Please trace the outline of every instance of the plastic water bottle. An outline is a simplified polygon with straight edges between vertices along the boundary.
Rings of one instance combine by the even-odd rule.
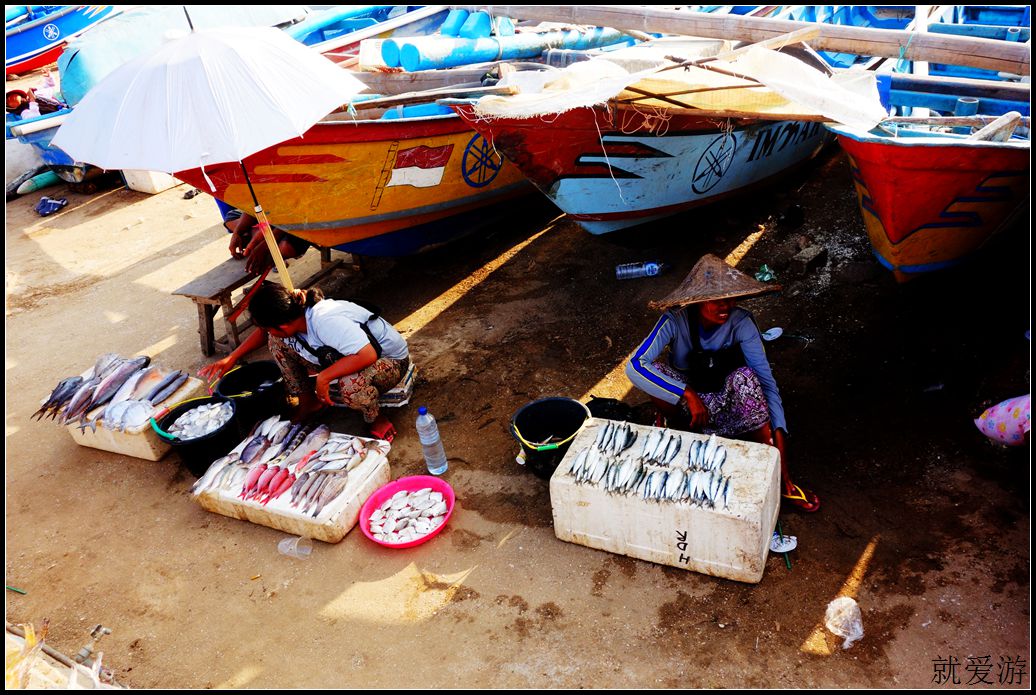
[[[422,406],[418,409],[419,414],[416,421],[416,428],[422,445],[423,453],[429,473],[433,475],[442,475],[448,468],[447,460],[434,417],[428,413],[427,408]]]
[[[665,269],[665,264],[655,261],[640,262],[623,264],[618,265],[615,270],[617,279],[621,280],[659,275]]]

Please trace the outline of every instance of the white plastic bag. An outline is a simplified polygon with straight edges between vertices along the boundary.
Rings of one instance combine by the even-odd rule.
[[[844,638],[842,648],[847,649],[864,636],[861,610],[854,599],[847,597],[839,597],[830,602],[827,608],[825,616],[825,624],[827,629],[837,636]]]

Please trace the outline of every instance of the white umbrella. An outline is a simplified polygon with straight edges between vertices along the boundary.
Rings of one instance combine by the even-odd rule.
[[[145,169],[170,173],[226,162],[242,162],[247,156],[283,141],[300,136],[315,123],[364,89],[364,84],[325,57],[273,28],[243,28],[199,31],[168,41],[158,51],[123,64],[95,86],[73,110],[52,141],[75,159],[106,169]],[[242,164],[255,206],[256,215],[284,283],[291,289],[291,282],[266,218]]]

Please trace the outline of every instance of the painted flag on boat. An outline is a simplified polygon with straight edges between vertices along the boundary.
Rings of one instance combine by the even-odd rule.
[[[441,181],[454,145],[449,144],[438,147],[419,146],[399,151],[396,156],[388,186],[408,185],[416,187],[430,187],[437,186]]]

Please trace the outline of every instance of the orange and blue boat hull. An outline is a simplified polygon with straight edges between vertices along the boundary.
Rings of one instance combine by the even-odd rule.
[[[320,122],[300,137],[266,149],[246,158],[244,164],[259,201],[272,225],[317,244],[376,255],[407,255],[466,231],[455,220],[490,205],[532,191],[522,174],[456,116],[444,116],[390,120]],[[246,210],[253,209],[252,197],[239,163],[226,163],[177,173],[176,177],[227,203]]]
[[[908,136],[893,138],[831,126],[849,159],[861,214],[876,257],[900,282],[961,263],[981,248],[994,235],[1024,211],[1029,197],[1029,142],[987,143],[941,134],[936,137]]]

